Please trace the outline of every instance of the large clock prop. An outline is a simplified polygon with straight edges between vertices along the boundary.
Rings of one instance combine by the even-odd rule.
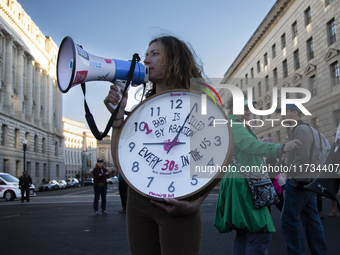
[[[229,125],[222,121],[227,119],[224,111],[210,100],[203,104],[206,109],[206,115],[201,114],[202,97],[200,93],[184,90],[170,90],[147,99],[132,111],[122,126],[116,150],[119,168],[129,186],[144,196],[157,200],[162,200],[167,197],[190,200],[201,196],[214,187],[225,174],[223,166],[228,166],[231,161],[233,150],[233,138],[232,131]]]

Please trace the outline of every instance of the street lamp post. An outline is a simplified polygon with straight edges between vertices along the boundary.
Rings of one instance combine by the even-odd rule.
[[[26,162],[26,158],[25,154],[26,156],[27,144],[28,142],[25,138],[23,141],[23,151],[24,165],[24,169],[22,170],[26,171],[26,163],[25,160]]]

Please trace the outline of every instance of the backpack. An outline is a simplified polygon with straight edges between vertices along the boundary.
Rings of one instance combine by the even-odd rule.
[[[323,134],[317,130],[306,123],[303,123],[299,124],[294,128],[292,133],[294,133],[295,128],[299,126],[300,125],[307,125],[313,134],[313,138],[312,145],[310,149],[308,165],[310,166],[306,169],[309,169],[308,174],[307,172],[301,173],[299,179],[301,180],[295,180],[298,182],[309,182],[315,179],[319,173],[320,173],[327,168],[326,162],[327,156],[329,152],[331,147],[329,142]]]
[[[323,134],[314,128],[307,124],[312,131],[313,133],[313,145],[311,149],[310,155],[310,159],[309,164],[313,164],[317,167],[321,167],[325,166],[327,157],[330,150],[331,146],[329,142]]]

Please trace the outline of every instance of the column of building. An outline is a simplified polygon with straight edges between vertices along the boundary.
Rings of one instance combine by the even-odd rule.
[[[27,58],[27,69],[26,84],[25,97],[26,95],[25,106],[25,110],[26,120],[30,122],[32,121],[32,109],[33,105],[32,90],[32,82],[33,76],[32,78],[33,69],[32,60],[33,62],[33,57],[29,56]]]
[[[16,78],[16,90],[17,96],[16,94],[15,109],[15,115],[19,117],[22,117],[23,112],[24,92],[24,49],[22,46],[18,46],[20,47],[17,47],[17,59]]]
[[[48,97],[48,106],[47,110],[48,114],[48,128],[49,132],[53,132],[54,131],[53,129],[54,125],[53,125],[54,107],[54,91],[53,80],[51,76],[47,76]]]
[[[47,119],[48,117],[48,80],[48,75],[47,71],[44,70],[42,73],[43,78],[42,83],[42,110],[43,108],[42,117],[42,124],[44,128],[48,129],[47,125],[48,121]]]
[[[6,46],[5,65],[5,84],[4,107],[3,105],[4,110],[8,111],[8,113],[11,109],[12,99],[13,94],[12,81],[12,66],[13,60],[12,56],[13,48],[13,37],[11,36],[7,36],[6,39]]]
[[[34,120],[37,125],[40,126],[41,114],[41,94],[40,75],[40,65],[37,63],[35,63],[35,75],[34,84],[35,87],[34,92],[34,100],[35,104],[34,111]]]

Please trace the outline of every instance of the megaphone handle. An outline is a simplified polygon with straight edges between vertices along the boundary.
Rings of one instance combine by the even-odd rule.
[[[126,84],[126,83],[127,82],[118,80],[113,83],[118,87],[118,93],[120,97],[120,101],[123,97],[123,93],[122,90],[124,91]],[[113,105],[110,101],[108,104],[114,111],[116,108],[119,104],[119,102],[117,105]],[[127,91],[129,90],[130,86],[130,84],[127,89]]]

